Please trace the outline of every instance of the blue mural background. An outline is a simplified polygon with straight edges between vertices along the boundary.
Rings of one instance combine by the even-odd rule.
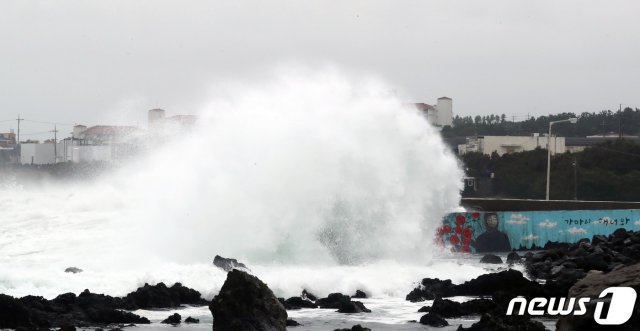
[[[487,224],[485,220],[488,214],[496,214],[498,222],[496,230],[506,235],[511,248],[531,248],[534,244],[538,247],[542,247],[549,241],[574,243],[583,238],[591,238],[595,235],[608,235],[620,228],[636,231],[640,230],[640,209],[627,209],[625,210],[593,210],[559,211],[498,212],[465,212],[448,214],[443,220],[443,224],[438,230],[436,241],[440,244],[460,252],[477,252],[478,238],[487,231]],[[492,241],[496,238],[500,239],[503,235],[494,233]]]

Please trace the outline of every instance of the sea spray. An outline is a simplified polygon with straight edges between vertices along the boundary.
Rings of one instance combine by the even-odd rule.
[[[432,231],[445,213],[458,207],[462,173],[453,155],[448,151],[437,132],[416,109],[404,106],[383,84],[372,80],[351,80],[333,70],[317,72],[304,70],[283,73],[270,81],[220,87],[198,114],[198,125],[186,131],[166,132],[165,139],[149,142],[150,150],[112,173],[89,182],[31,187],[2,192],[8,199],[2,202],[0,244],[3,250],[0,290],[6,293],[51,295],[67,290],[76,292],[86,288],[121,295],[144,281],[179,281],[209,293],[221,285],[225,275],[208,264],[216,254],[237,258],[288,294],[309,284],[309,273],[295,270],[311,270],[334,283],[317,286],[318,292],[358,286],[355,277],[344,283],[332,275],[358,272],[361,284],[377,294],[394,293],[410,288],[409,280],[393,281],[379,275],[387,264],[419,281],[429,261]],[[71,265],[81,267],[85,272],[71,277],[60,272]]]

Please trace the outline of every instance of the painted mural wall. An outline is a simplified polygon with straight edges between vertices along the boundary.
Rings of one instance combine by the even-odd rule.
[[[595,235],[608,235],[620,228],[636,231],[640,230],[640,209],[627,209],[623,210],[546,211],[514,212],[465,212],[448,214],[443,220],[443,224],[437,231],[436,242],[457,252],[470,252],[475,253],[508,251],[512,249],[542,247],[549,241],[574,243],[583,238],[591,238]]]

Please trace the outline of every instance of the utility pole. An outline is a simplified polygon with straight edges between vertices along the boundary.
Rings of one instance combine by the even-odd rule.
[[[568,123],[577,124],[577,118],[568,118],[570,119],[555,121],[549,121],[549,129],[547,139],[547,150],[548,154],[547,165],[547,169],[546,192],[546,201],[550,200],[550,178],[551,156],[550,141],[552,130],[552,125],[559,123],[570,122]],[[555,149],[554,152],[555,155]],[[554,143],[555,145],[555,140]]]
[[[577,194],[577,158],[578,157],[574,156],[573,164],[574,168],[574,200],[578,201]]]
[[[54,126],[54,130],[50,131],[54,133],[54,163],[57,163],[57,133],[58,131],[55,124]]]
[[[619,139],[622,139],[622,135],[623,136],[621,123],[622,111],[621,105],[620,103],[618,116],[619,126]]]
[[[24,120],[24,119],[20,117],[20,113],[17,119],[16,119],[18,123],[17,128],[17,144],[20,144],[20,122]]]

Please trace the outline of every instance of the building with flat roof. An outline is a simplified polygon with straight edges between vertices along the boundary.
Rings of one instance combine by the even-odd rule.
[[[550,149],[552,154],[562,153],[566,152],[565,137],[552,136],[550,140],[545,136],[535,134],[530,136],[481,136],[467,137],[465,143],[458,145],[458,154],[461,155],[472,152],[478,152],[486,155],[490,155],[494,152],[501,156],[507,154],[534,150],[537,148],[547,149],[547,142],[550,141]]]
[[[441,127],[446,126],[452,126],[453,120],[452,103],[452,99],[448,97],[439,97],[437,101],[436,105],[432,105],[424,103],[412,103],[406,104],[416,108],[424,114],[429,122],[433,125]]]

